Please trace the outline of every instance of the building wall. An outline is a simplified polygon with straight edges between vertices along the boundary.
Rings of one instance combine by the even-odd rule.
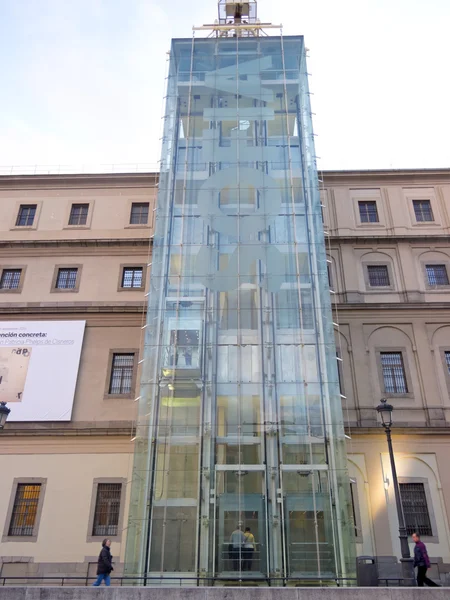
[[[450,404],[450,375],[443,352],[450,349],[450,287],[428,287],[423,263],[450,265],[450,171],[325,172],[322,194],[325,225],[329,233],[328,251],[335,312],[337,346],[340,358],[343,405],[355,506],[358,554],[399,557],[397,521],[385,436],[377,424],[375,407],[385,395],[395,407],[393,436],[399,480],[424,482],[433,534],[425,543],[441,574],[449,571],[450,472],[448,468]],[[0,453],[7,455],[0,488],[0,533],[4,532],[14,479],[34,477],[48,480],[37,542],[0,542],[2,575],[33,573],[92,573],[99,543],[86,541],[94,480],[110,477],[129,481],[134,432],[135,398],[105,398],[110,351],[115,348],[139,349],[141,344],[145,290],[118,291],[121,264],[147,264],[152,227],[128,227],[130,199],[155,201],[154,177],[134,175],[122,176],[0,178],[0,266],[23,265],[27,267],[21,293],[0,292],[0,320],[86,319],[87,323],[71,422],[9,423],[0,434]],[[403,352],[408,386],[407,395],[386,395],[377,352],[396,348]],[[79,292],[51,292],[52,277],[57,264],[82,264]],[[95,201],[90,229],[74,230],[65,228],[70,202],[80,202],[80,197]],[[24,231],[13,228],[18,203],[42,202],[37,229]],[[367,285],[367,265],[389,265],[390,289],[377,289]],[[413,199],[431,199],[434,222],[416,223],[411,205]],[[380,223],[360,223],[358,201],[376,200]],[[112,545],[120,574],[126,530]]]
[[[27,423],[10,421],[0,435],[0,452],[7,467],[0,488],[0,563],[2,576],[72,575],[82,577],[95,574],[101,539],[92,535],[96,482],[121,482],[122,488],[118,536],[112,536],[117,575],[121,573],[129,495],[128,484],[133,447],[136,387],[140,374],[139,358],[150,257],[155,195],[155,177],[142,175],[118,176],[36,177],[0,178],[0,269],[23,268],[20,290],[0,290],[0,321],[86,320],[71,421]],[[8,532],[16,483],[34,481],[45,482],[38,532],[35,541],[9,537]],[[136,351],[132,390],[125,397],[108,394],[112,351],[115,351]],[[56,268],[77,266],[79,270],[77,290],[54,290]],[[144,282],[142,289],[121,289],[123,266],[143,266]],[[87,226],[67,226],[72,203],[89,203]],[[37,204],[36,218],[31,228],[15,227],[20,204]],[[148,225],[130,225],[131,202],[149,202]]]
[[[449,285],[429,286],[425,264],[443,264],[450,276],[449,210],[450,176],[449,171],[325,173],[323,194],[325,225],[329,232],[328,256],[330,263],[331,287],[334,291],[337,348],[340,358],[341,390],[347,434],[351,477],[355,480],[357,503],[358,553],[400,557],[397,516],[385,436],[377,423],[376,407],[384,396],[394,407],[393,439],[399,482],[422,482],[427,490],[427,500],[433,535],[424,538],[433,561],[440,562],[439,573],[449,572],[450,553],[448,532],[450,493],[447,474],[447,459],[449,448],[450,371],[444,356],[450,342],[450,289]],[[390,393],[386,391],[379,352],[400,351],[403,358],[407,387],[407,393]],[[387,265],[390,286],[371,287],[367,268],[371,265]],[[378,223],[361,222],[358,202],[376,201]],[[433,221],[417,221],[413,200],[430,200]]]

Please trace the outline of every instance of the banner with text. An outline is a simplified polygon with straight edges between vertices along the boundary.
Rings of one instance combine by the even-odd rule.
[[[79,366],[81,350],[86,321],[0,321],[0,402],[7,402],[11,412],[7,421],[70,421]]]

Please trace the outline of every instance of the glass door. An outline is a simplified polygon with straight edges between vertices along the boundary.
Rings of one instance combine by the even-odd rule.
[[[248,471],[242,465],[240,470],[232,471],[228,470],[216,472],[217,491],[216,502],[217,509],[216,516],[216,570],[219,577],[242,578],[265,577],[267,569],[266,522],[265,497],[263,493],[264,485],[264,471]]]

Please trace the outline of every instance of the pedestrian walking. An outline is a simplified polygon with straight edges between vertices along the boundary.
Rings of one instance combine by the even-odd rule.
[[[245,528],[244,536],[245,538],[243,552],[243,571],[251,571],[252,569],[253,556],[255,544],[255,540],[254,536],[251,532],[250,526]]]
[[[103,580],[105,582],[105,586],[110,586],[110,574],[113,570],[112,561],[113,557],[110,550],[111,540],[106,538],[102,543],[102,549],[100,553],[98,558],[97,575],[97,579],[92,586],[100,586]]]
[[[425,544],[421,540],[419,534],[413,532],[412,538],[415,543],[414,554],[414,567],[417,567],[417,583],[418,587],[423,587],[425,583],[428,587],[441,587],[425,575],[431,565]]]
[[[231,535],[230,540],[230,545],[232,550],[233,570],[239,572],[241,569],[241,562],[242,558],[243,546],[245,542],[245,537],[242,531],[240,526],[238,525]]]

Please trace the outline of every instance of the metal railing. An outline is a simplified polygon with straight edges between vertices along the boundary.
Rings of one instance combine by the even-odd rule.
[[[111,577],[111,586],[131,586],[186,587],[204,587],[225,586],[236,587],[247,586],[251,583],[256,584],[264,583],[269,587],[309,586],[326,587],[334,586],[339,587],[356,586],[356,578],[321,577],[283,578],[278,578],[263,576],[259,576],[255,573],[252,578],[228,577],[179,577],[143,576],[139,577],[125,576]],[[31,586],[50,587],[78,586],[82,587],[91,586],[96,580],[98,576],[68,576],[64,575],[58,576],[0,576],[0,586],[25,587]]]

